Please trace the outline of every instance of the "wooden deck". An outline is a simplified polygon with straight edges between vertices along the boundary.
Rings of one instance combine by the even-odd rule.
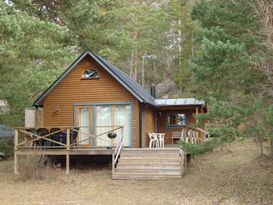
[[[93,147],[81,145],[79,140],[75,140],[74,133],[81,133],[80,129],[72,127],[68,127],[47,133],[42,133],[38,134],[25,128],[19,128],[15,129],[14,154],[14,173],[18,175],[18,156],[36,155],[51,156],[66,156],[66,174],[69,174],[70,168],[70,156],[75,155],[107,155],[112,156],[112,173],[113,179],[149,179],[176,178],[180,178],[184,172],[186,164],[186,154],[181,149],[178,144],[166,144],[164,148],[127,148],[123,146],[123,127],[112,128],[107,132],[101,134],[103,134],[115,131],[121,128],[121,138],[120,138],[114,142],[112,139],[110,147]],[[197,131],[192,130],[181,132],[181,139],[183,138],[185,142],[196,143],[201,143],[199,142],[206,138],[198,138]],[[54,138],[54,136],[59,133],[65,134],[65,140],[62,141]],[[90,138],[99,138],[99,135],[95,136],[90,135]]]
[[[47,132],[41,133],[34,132],[40,129],[34,128],[15,128],[14,153],[14,173],[18,175],[18,156],[34,155],[55,156],[59,156],[61,155],[66,156],[66,174],[68,174],[70,169],[70,155],[113,155],[117,143],[109,139],[108,141],[109,147],[91,147],[86,145],[82,145],[77,136],[80,132],[81,134],[80,128],[70,127],[63,127],[52,131],[48,133],[49,128],[40,128],[46,130]],[[121,141],[123,138],[123,127],[120,126],[115,128],[111,127],[108,131],[95,136],[88,134],[88,140],[95,138],[97,139],[103,135],[114,131],[121,130]],[[55,136],[61,133],[60,138]],[[62,138],[64,140],[59,140]]]

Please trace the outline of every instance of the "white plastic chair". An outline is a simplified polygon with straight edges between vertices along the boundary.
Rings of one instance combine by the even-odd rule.
[[[166,134],[162,133],[158,133],[157,137],[158,136],[159,143],[159,147],[164,148],[164,135]]]
[[[157,136],[156,137],[155,133],[149,133],[148,135],[150,140],[149,144],[149,148],[155,147],[159,147],[159,142]]]
[[[182,141],[186,141],[187,139],[187,133],[185,129],[186,128],[183,128],[181,134],[180,138]]]

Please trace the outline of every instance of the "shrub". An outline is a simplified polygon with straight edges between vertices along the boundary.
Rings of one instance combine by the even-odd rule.
[[[13,140],[10,138],[4,138],[0,139],[0,152],[2,152],[6,154],[7,155],[13,155],[14,145]]]
[[[183,150],[188,154],[202,154],[211,151],[219,145],[219,142],[217,138],[212,138],[206,141],[201,144],[195,144],[187,143],[181,140],[179,142]]]

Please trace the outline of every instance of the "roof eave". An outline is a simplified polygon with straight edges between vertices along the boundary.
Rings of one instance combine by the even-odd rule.
[[[189,106],[189,107],[192,106],[206,106],[203,104],[187,104],[185,105],[157,105],[160,107],[176,107]]]

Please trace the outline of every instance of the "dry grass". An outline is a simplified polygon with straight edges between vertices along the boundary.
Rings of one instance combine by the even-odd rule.
[[[20,181],[37,180],[42,180],[49,176],[51,176],[47,173],[52,170],[45,167],[42,167],[40,162],[41,158],[42,157],[33,155],[29,155],[27,156],[21,156],[18,158],[19,164],[19,170],[20,175],[17,176],[16,180]]]
[[[65,176],[65,171],[61,169],[47,172],[50,177],[46,177],[42,180],[31,179],[26,181],[16,180],[12,173],[12,161],[0,162],[0,187],[2,188],[0,194],[1,204],[68,204],[72,205],[93,204],[120,204],[118,205],[127,204],[183,204],[187,205],[210,204],[214,205],[223,204],[229,205],[260,204],[272,204],[273,200],[273,161],[268,158],[257,158],[257,151],[258,149],[254,143],[249,141],[236,142],[223,148],[198,157],[191,165],[188,173],[184,178],[177,180],[147,181],[117,181],[111,180],[111,170],[109,166],[88,170],[73,170],[69,176]]]

